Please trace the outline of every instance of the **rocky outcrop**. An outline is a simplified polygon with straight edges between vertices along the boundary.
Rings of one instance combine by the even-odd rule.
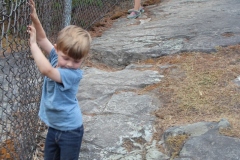
[[[93,62],[100,62],[113,67],[120,67],[122,70],[114,71],[107,71],[94,68],[84,68],[84,77],[81,83],[78,97],[84,117],[85,133],[80,158],[82,160],[166,160],[171,159],[176,152],[180,150],[179,156],[175,160],[240,160],[240,140],[236,138],[224,136],[219,133],[219,129],[231,127],[226,118],[218,122],[202,122],[169,128],[164,134],[160,141],[153,140],[153,134],[155,130],[153,125],[155,118],[152,112],[162,106],[161,100],[157,99],[155,93],[139,93],[143,88],[156,83],[160,83],[164,76],[151,69],[151,65],[137,65],[132,63],[140,60],[178,53],[185,51],[202,51],[209,52],[214,51],[216,46],[224,46],[238,44],[240,43],[240,5],[239,0],[233,0],[229,1],[221,0],[165,0],[159,5],[146,7],[146,12],[139,19],[129,20],[125,18],[118,19],[114,24],[112,28],[105,32],[102,37],[94,38],[92,46],[91,56]],[[165,151],[160,151],[158,147],[159,143],[164,147]],[[177,148],[170,142],[179,142]]]
[[[180,53],[186,51],[199,51],[210,52],[215,51],[216,46],[226,46],[240,43],[240,31],[239,11],[240,5],[238,0],[232,0],[227,2],[224,0],[163,0],[160,5],[154,6],[150,6],[145,9],[147,12],[138,19],[131,20],[124,18],[120,18],[114,23],[112,28],[108,30],[100,37],[94,38],[92,49],[92,59],[116,67],[125,66],[140,59],[152,58],[170,54]]]

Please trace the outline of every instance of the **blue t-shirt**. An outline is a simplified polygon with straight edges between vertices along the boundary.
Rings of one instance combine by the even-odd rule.
[[[82,116],[80,108],[76,95],[78,91],[79,84],[82,77],[82,70],[78,69],[56,68],[59,70],[62,82],[63,83],[58,83],[52,80],[45,76],[43,85],[42,90],[42,94],[40,106],[39,117],[50,127],[63,131],[71,130],[75,129],[79,127],[83,124],[82,120]],[[49,61],[54,68],[57,64],[58,57],[54,48],[50,51]]]

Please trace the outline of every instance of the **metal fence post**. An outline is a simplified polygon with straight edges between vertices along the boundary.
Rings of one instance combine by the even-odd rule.
[[[72,0],[64,0],[64,7],[63,22],[63,27],[70,25],[71,20],[71,16],[72,4]]]

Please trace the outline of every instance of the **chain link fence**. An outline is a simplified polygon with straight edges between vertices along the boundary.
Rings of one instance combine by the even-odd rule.
[[[42,82],[43,78],[36,67],[34,61],[31,57],[30,50],[28,44],[28,34],[26,33],[27,25],[31,23],[29,13],[30,15],[30,9],[28,5],[28,0],[0,0],[0,25],[1,29],[0,50],[0,160],[30,160],[34,158],[34,153],[36,149],[40,132],[42,132],[42,128],[38,116],[38,112],[41,95]],[[96,22],[105,16],[114,6],[119,5],[124,2],[128,2],[130,8],[132,5],[132,0],[49,0],[35,0],[37,12],[48,37],[54,43],[58,31],[67,25],[74,24],[82,27],[88,29]]]

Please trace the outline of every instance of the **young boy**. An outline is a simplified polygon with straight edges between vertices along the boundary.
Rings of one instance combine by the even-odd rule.
[[[44,155],[44,160],[53,160],[57,159],[66,160],[78,160],[83,134],[84,132],[81,112],[76,95],[78,91],[79,83],[82,77],[82,72],[79,68],[84,59],[87,55],[90,49],[91,38],[88,32],[79,27],[72,25],[66,27],[59,32],[57,39],[56,44],[52,45],[48,39],[36,13],[35,4],[33,0],[30,0],[31,15],[32,25],[28,26],[28,32],[30,36],[29,42],[31,51],[36,64],[41,73],[45,76],[42,90],[42,94],[40,106],[39,117],[49,126],[45,144]],[[49,54],[49,61],[44,55],[38,46],[47,53]]]

